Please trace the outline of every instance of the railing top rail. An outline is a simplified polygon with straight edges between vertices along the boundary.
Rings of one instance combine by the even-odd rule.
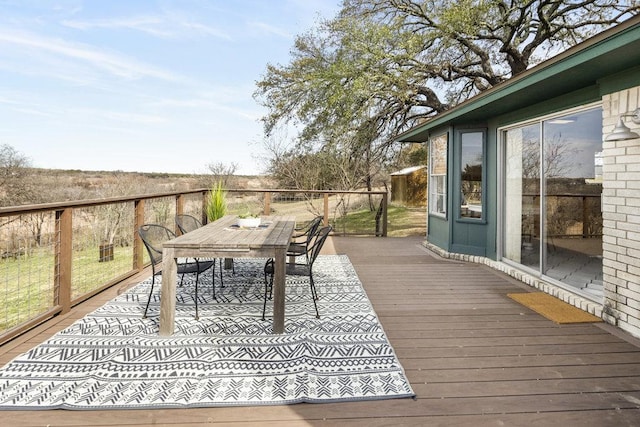
[[[198,189],[200,190],[190,190],[156,193],[140,195],[120,196],[106,198],[81,200],[27,205],[7,207],[0,208],[0,216],[6,216],[16,214],[30,213],[80,207],[87,207],[124,202],[132,202],[145,199],[175,196],[183,194],[192,194],[201,193],[208,190]]]
[[[15,215],[73,208],[98,206],[115,203],[132,202],[147,199],[202,193],[210,191],[209,187],[200,189],[176,191],[125,196],[123,197],[119,196],[107,198],[70,201],[5,207],[0,207],[0,217]],[[330,190],[314,190],[292,189],[228,189],[227,192],[252,192],[256,193],[275,192],[280,193],[333,194],[363,194],[382,195],[387,191]]]
[[[290,193],[322,194],[326,193],[331,194],[363,194],[382,195],[387,193],[387,191],[377,191],[355,190],[316,190],[294,189],[231,189],[225,191],[234,192],[267,192]]]
[[[572,193],[560,192],[556,193],[548,192],[544,194],[545,196],[564,197],[597,197],[599,198],[603,195],[594,193]],[[539,197],[542,195],[539,193],[523,193],[523,196],[534,197]]]

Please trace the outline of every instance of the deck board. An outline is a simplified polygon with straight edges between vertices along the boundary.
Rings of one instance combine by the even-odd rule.
[[[284,406],[204,408],[179,410],[73,411],[5,411],[4,415],[15,426],[40,425],[73,426],[178,426],[219,425],[281,427],[338,425],[343,426],[463,426],[525,425],[640,426],[640,341],[604,324],[557,325],[506,297],[506,293],[533,290],[509,277],[484,266],[440,259],[420,245],[421,238],[364,238],[334,237],[329,248],[349,256],[417,395],[417,399],[397,399],[347,403],[303,404]],[[37,344],[150,273],[146,273],[102,293],[69,314],[55,319],[0,347],[0,365]]]

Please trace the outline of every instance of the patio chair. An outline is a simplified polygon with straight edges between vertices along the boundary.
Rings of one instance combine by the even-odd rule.
[[[306,258],[307,262],[303,264],[299,263],[294,264],[290,263],[286,263],[286,275],[297,276],[308,276],[311,293],[316,313],[316,318],[320,318],[317,303],[318,296],[313,277],[313,265],[323,246],[329,234],[332,230],[332,226],[325,226],[317,231],[311,240],[310,244],[307,249]],[[274,261],[272,257],[266,263],[264,268],[265,276],[265,291],[262,318],[265,321],[267,299],[271,299],[273,287],[274,265]]]
[[[176,237],[174,233],[169,229],[161,225],[153,224],[144,224],[138,228],[138,233],[144,244],[148,252],[152,267],[152,283],[144,313],[142,318],[147,318],[147,313],[155,284],[155,276],[162,272],[162,257],[163,243]],[[200,274],[213,267],[215,272],[215,260],[202,261],[197,259],[191,261],[181,262],[177,264],[177,271],[181,276],[180,284],[182,284],[185,274],[196,273],[195,284],[195,318],[199,319],[198,310],[198,283]]]
[[[179,214],[181,215],[176,215],[175,220],[176,224],[180,230],[181,234],[185,234],[198,228],[202,227],[202,223],[196,218],[190,215],[184,214]],[[220,279],[221,283],[221,287],[224,287],[223,270],[223,259],[219,257]],[[226,258],[231,260],[231,265],[232,271],[235,275],[235,269],[232,258]],[[213,286],[215,286],[215,280],[214,278]],[[214,290],[214,297],[215,295],[215,288]]]
[[[193,216],[185,214],[180,214],[175,216],[175,222],[178,228],[183,235],[198,228],[202,227],[202,222]]]
[[[319,227],[323,217],[318,216],[307,223],[297,231],[292,237],[292,239],[287,249],[286,255],[289,259],[289,264],[292,265],[296,263],[295,258],[305,256],[305,263],[309,265],[310,246],[316,237],[319,231]],[[268,276],[265,270],[265,284]],[[299,239],[304,236],[304,240]]]
[[[287,250],[287,257],[298,257],[310,254],[309,253],[308,248],[318,229],[323,220],[323,216],[317,216],[310,221],[301,229],[294,234]]]

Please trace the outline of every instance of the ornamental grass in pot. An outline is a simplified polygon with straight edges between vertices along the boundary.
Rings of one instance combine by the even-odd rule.
[[[206,212],[209,222],[212,222],[223,217],[226,213],[227,209],[226,196],[227,192],[223,187],[220,181],[212,186],[207,203],[206,208]]]

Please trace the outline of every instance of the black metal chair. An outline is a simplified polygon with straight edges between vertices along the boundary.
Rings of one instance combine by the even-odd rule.
[[[175,221],[177,226],[182,234],[184,234],[202,227],[202,222],[193,216],[185,214],[175,215]]]
[[[310,243],[306,251],[306,263],[294,263],[296,264],[287,263],[286,268],[286,275],[299,276],[308,276],[309,280],[311,293],[316,313],[316,318],[320,318],[317,303],[318,296],[313,277],[313,265],[323,246],[329,234],[332,230],[332,226],[326,226],[317,230],[310,240]],[[274,261],[272,257],[266,263],[264,268],[265,278],[265,290],[262,319],[265,320],[267,299],[271,299],[273,286],[274,266]]]
[[[287,250],[287,257],[297,257],[307,255],[309,254],[308,248],[323,220],[323,216],[317,216],[310,221],[301,229],[294,234]]]
[[[175,216],[175,221],[178,228],[181,234],[185,234],[191,231],[195,230],[199,228],[203,225],[198,219],[193,216],[185,214],[180,214]],[[220,277],[221,287],[224,287],[223,270],[223,263],[222,259],[219,259]],[[233,273],[236,273],[232,261],[231,265],[233,269]],[[213,283],[214,289],[214,297],[215,295],[215,278]]]
[[[138,228],[138,233],[144,244],[148,252],[152,267],[152,283],[148,301],[145,308],[143,318],[147,318],[147,313],[155,284],[155,276],[162,272],[162,257],[163,243],[176,237],[174,233],[169,229],[161,225],[155,224],[144,224]],[[195,286],[195,318],[199,319],[198,310],[198,283],[200,274],[213,267],[215,272],[215,260],[201,261],[195,258],[194,261],[181,262],[177,264],[177,271],[181,276],[180,284],[182,284],[185,274],[196,273]]]

